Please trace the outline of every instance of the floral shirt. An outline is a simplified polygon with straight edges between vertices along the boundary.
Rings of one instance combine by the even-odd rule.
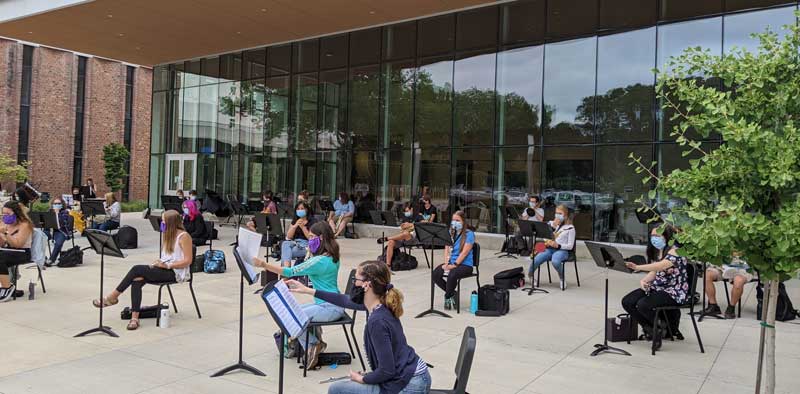
[[[657,272],[651,287],[654,291],[662,291],[666,293],[679,304],[683,304],[689,295],[689,287],[687,267],[687,261],[685,257],[667,254],[665,259],[671,261],[673,266],[665,270]]]

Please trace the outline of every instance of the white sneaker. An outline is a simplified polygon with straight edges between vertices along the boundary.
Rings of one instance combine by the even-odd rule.
[[[8,288],[0,288],[0,302],[5,302],[10,301],[13,297],[15,291],[15,287],[16,286],[12,285]]]

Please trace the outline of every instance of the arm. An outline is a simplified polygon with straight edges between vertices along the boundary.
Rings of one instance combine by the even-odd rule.
[[[564,250],[572,250],[573,247],[575,243],[576,231],[573,225],[572,229],[566,231],[565,234],[567,238],[565,243],[559,242],[558,243],[558,248]]]
[[[641,265],[636,265],[631,262],[626,263],[627,267],[636,271],[651,272],[653,275],[657,272],[663,271],[673,266],[673,262],[667,259],[662,260],[654,263]]]
[[[278,274],[287,277],[292,277],[318,274],[322,266],[322,260],[327,256],[320,255],[312,257],[301,263],[292,267],[274,267],[279,269]]]
[[[366,311],[366,306],[363,304],[359,304],[353,303],[348,295],[312,289],[305,286],[295,280],[288,280],[287,283],[290,291],[298,293],[310,295],[329,303],[344,308],[362,311]]]
[[[7,235],[3,237],[10,247],[15,248],[20,248],[25,245],[32,235],[32,227],[30,224],[26,224],[21,226],[16,230],[11,231]],[[4,231],[8,231],[7,227]]]
[[[109,214],[112,219],[114,219],[114,218],[118,221],[120,220],[121,206],[119,202],[114,202],[116,203],[112,204],[109,210]]]
[[[379,384],[395,377],[399,373],[395,369],[395,363],[390,331],[385,322],[380,321],[376,321],[375,324],[371,325],[368,333],[377,357],[374,363],[378,367],[373,371],[365,374],[362,378],[363,383],[370,384]]]
[[[346,217],[350,217],[354,216],[355,210],[355,206],[352,201],[349,201],[346,207],[347,208],[347,212],[342,216]]]
[[[298,227],[299,227],[298,223],[299,223],[301,219],[299,219],[293,224],[291,224],[286,233],[286,240],[293,240],[295,236],[295,233]]]

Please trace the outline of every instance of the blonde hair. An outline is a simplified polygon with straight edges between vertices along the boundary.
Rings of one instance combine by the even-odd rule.
[[[168,254],[173,254],[175,243],[178,236],[181,231],[185,231],[180,214],[174,210],[168,210],[163,215],[163,222],[165,223],[166,227],[165,231],[162,236],[162,246],[164,251]]]
[[[111,192],[109,192],[104,195],[107,206],[111,206],[114,202],[117,202],[116,196]]]
[[[573,218],[568,207],[566,205],[562,204],[557,206],[556,211],[560,210],[566,213],[564,216],[564,223],[568,224],[572,224],[573,222]]]
[[[364,261],[359,266],[362,275],[364,276],[364,280],[370,282],[373,292],[379,297],[380,303],[388,308],[396,318],[400,318],[404,314],[403,305],[404,295],[390,283],[391,277],[391,273],[388,267],[385,263],[377,261]]]

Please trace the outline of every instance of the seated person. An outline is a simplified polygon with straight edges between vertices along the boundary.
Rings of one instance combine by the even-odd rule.
[[[304,201],[299,201],[295,207],[295,215],[285,235],[286,239],[281,244],[281,262],[283,267],[291,267],[292,261],[296,258],[305,256],[308,245],[308,240],[311,234],[309,229],[313,224],[313,215],[308,203]]]
[[[298,192],[297,199],[296,197],[297,202],[310,202],[310,196],[308,191],[306,190],[302,190],[299,194]]]
[[[193,201],[197,201],[198,199],[197,191],[193,189],[189,191],[189,200]],[[198,204],[198,209],[199,207],[199,202]]]
[[[182,201],[186,199],[185,198],[184,191],[180,189],[179,188],[176,192],[176,197],[177,195],[178,199]]]
[[[424,195],[422,198],[422,205],[419,210],[419,214],[423,217],[422,218],[421,222],[429,222],[427,223],[435,222],[438,212],[436,207],[432,204],[430,195]]]
[[[528,221],[536,221],[540,222],[544,220],[544,210],[541,206],[541,200],[539,196],[535,195],[531,195],[529,198],[529,206],[524,209],[519,218],[519,220]],[[532,250],[532,245],[528,245],[523,235],[518,230],[514,235],[514,244],[518,251],[527,250]]]
[[[86,198],[92,199],[97,198],[96,191],[97,193],[96,187],[94,183],[92,178],[87,178],[83,197]]]
[[[705,290],[708,301],[708,305],[702,314],[716,316],[722,313],[716,298],[716,291],[714,282],[724,279],[732,282],[733,286],[730,297],[730,303],[727,307],[724,316],[727,319],[736,319],[736,314],[735,307],[741,299],[744,290],[744,286],[753,279],[753,275],[750,271],[748,264],[741,259],[739,253],[734,253],[732,260],[729,264],[725,264],[721,267],[713,265],[707,268],[705,278]]]
[[[277,204],[273,200],[273,196],[271,191],[265,191],[262,195],[263,208],[260,213],[265,214],[277,214]],[[246,224],[247,228],[254,232],[256,231],[256,227],[254,219],[250,219]]]
[[[426,363],[407,342],[400,319],[403,313],[403,294],[390,283],[391,273],[385,264],[375,261],[365,261],[358,266],[354,280],[352,294],[346,295],[315,289],[311,289],[294,280],[288,280],[288,286],[292,292],[311,295],[336,305],[351,309],[370,312],[364,330],[364,344],[371,372],[350,372],[350,380],[335,382],[328,388],[328,394],[376,393],[397,393],[414,394],[429,393],[431,385],[431,377]]]
[[[420,215],[414,215],[412,202],[408,202],[403,205],[403,215],[401,218],[400,229],[399,233],[389,237],[383,237],[378,239],[379,244],[385,244],[386,252],[385,257],[385,261],[391,270],[391,264],[395,250],[403,246],[405,242],[409,241],[413,238],[414,230],[414,222],[420,221],[421,217]]]
[[[352,201],[350,201],[348,193],[342,192],[334,203],[334,211],[329,214],[328,222],[335,233],[334,236],[339,237],[345,230],[348,223],[352,220],[355,213],[355,207]]]
[[[109,192],[105,194],[105,200],[103,204],[106,216],[106,220],[101,223],[96,223],[92,228],[97,229],[104,231],[109,231],[120,227],[121,209],[121,204],[118,202],[114,193]]]
[[[254,258],[254,266],[263,268],[269,271],[285,277],[291,277],[308,276],[313,283],[315,288],[324,291],[338,294],[338,272],[341,265],[340,261],[339,246],[333,236],[333,232],[325,222],[319,222],[310,227],[309,235],[308,250],[311,256],[303,262],[293,267],[281,267],[277,265],[272,265],[259,258]],[[303,309],[312,321],[321,322],[329,322],[339,320],[345,313],[343,308],[316,298],[313,303],[301,305]],[[316,366],[319,354],[325,351],[327,344],[317,337],[312,329],[309,333],[309,345],[307,350],[308,369],[312,369]],[[304,330],[296,337],[301,346],[305,346],[306,334]]]
[[[676,306],[682,304],[691,296],[688,292],[689,288],[687,266],[687,258],[677,255],[677,247],[674,242],[674,228],[668,225],[662,232],[656,226],[651,232],[647,253],[649,259],[656,262],[650,264],[638,265],[629,261],[625,265],[630,269],[647,272],[646,276],[640,281],[640,288],[628,293],[621,301],[623,307],[627,313],[641,325],[646,336],[658,341],[655,345],[656,349],[660,348],[660,339],[666,336],[667,328],[661,324],[659,335],[655,336],[653,332],[655,313],[654,308],[664,306]],[[678,329],[680,314],[678,310],[667,311],[671,332],[679,339],[683,339]]]
[[[131,320],[127,326],[127,330],[135,330],[139,328],[139,314],[141,307],[143,286],[148,283],[175,282],[182,283],[190,278],[189,270],[194,258],[192,254],[192,240],[183,227],[180,214],[172,209],[162,213],[162,247],[159,258],[149,265],[137,265],[133,266],[115,289],[101,300],[97,299],[93,300],[93,305],[99,308],[101,304],[105,307],[114,305],[118,303],[118,298],[127,288],[131,286]]]
[[[445,291],[445,295],[444,306],[446,310],[452,309],[455,305],[455,290],[459,279],[469,276],[473,270],[473,256],[471,252],[475,241],[475,236],[473,231],[466,226],[464,219],[465,215],[463,211],[458,211],[453,214],[450,230],[454,245],[445,247],[445,259],[446,263],[440,265],[434,269],[433,274],[434,281],[438,287]],[[447,271],[447,279],[443,278]]]
[[[27,263],[31,261],[31,248],[33,229],[33,225],[23,208],[20,202],[14,201],[7,201],[2,208],[2,223],[0,223],[0,247],[7,249],[16,249],[14,250],[0,250],[0,302],[6,302],[12,299],[16,288],[11,284],[10,273],[11,268],[17,265]]]
[[[205,245],[209,236],[203,216],[198,209],[195,201],[188,200],[184,200],[182,204],[183,218],[182,222],[185,230],[191,235],[192,243],[197,246]]]
[[[65,241],[72,238],[73,233],[74,219],[70,213],[68,207],[65,206],[62,199],[57,197],[52,200],[51,204],[51,208],[55,213],[59,228],[51,233],[49,230],[46,231],[49,238],[53,239],[54,244],[49,261],[45,265],[49,267],[55,264],[58,257],[63,247]]]
[[[550,261],[560,278],[560,286],[561,290],[567,289],[564,274],[563,263],[569,256],[569,251],[575,247],[576,231],[572,223],[572,217],[566,205],[559,205],[556,209],[554,221],[547,222],[554,231],[554,239],[545,241],[546,250],[535,255],[529,270],[529,274],[534,287],[538,287],[538,280],[534,275],[535,271],[542,264]]]

